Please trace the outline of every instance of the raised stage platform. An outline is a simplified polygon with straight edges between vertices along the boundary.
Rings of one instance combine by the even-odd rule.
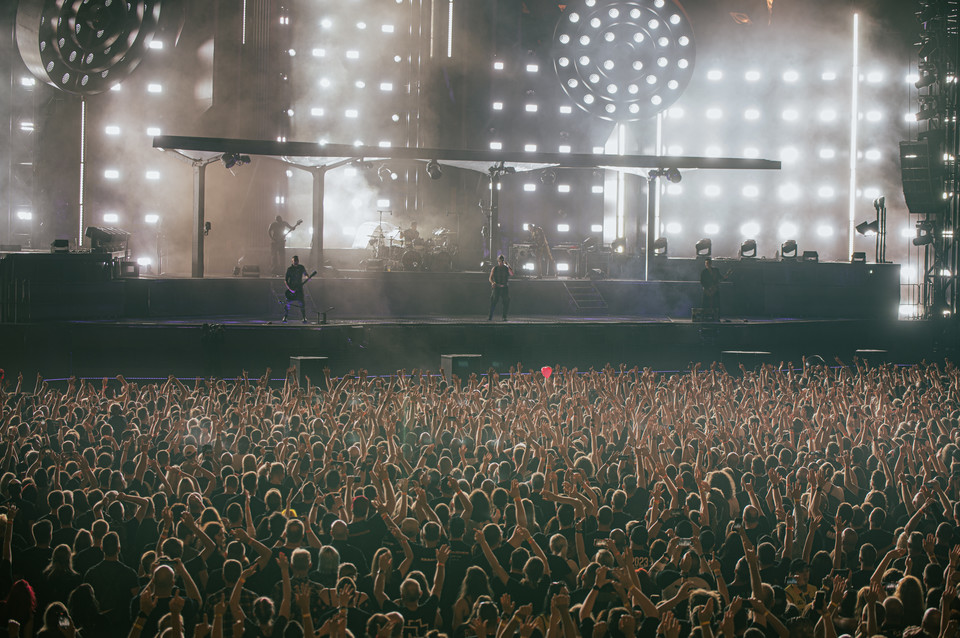
[[[482,354],[478,366],[504,371],[517,363],[536,369],[545,364],[584,368],[620,363],[680,370],[692,361],[736,363],[799,361],[803,355],[839,356],[849,361],[858,350],[871,350],[870,358],[904,362],[939,356],[943,338],[924,324],[896,321],[899,298],[899,265],[816,263],[758,260],[716,261],[722,271],[731,273],[721,292],[721,321],[702,323],[691,322],[691,309],[700,304],[700,287],[697,281],[525,279],[512,280],[510,322],[487,322],[489,287],[486,273],[362,272],[327,272],[307,284],[308,323],[281,324],[283,282],[278,278],[121,278],[87,254],[71,262],[72,255],[36,255],[34,262],[8,256],[0,264],[2,279],[2,368],[47,376],[158,376],[237,375],[240,371],[285,370],[292,356],[324,356],[335,374],[361,368],[383,375],[401,368],[439,369],[442,354]],[[657,265],[695,278],[701,266],[692,260],[665,260]],[[763,354],[734,355],[737,350]],[[320,314],[330,308],[325,325]]]

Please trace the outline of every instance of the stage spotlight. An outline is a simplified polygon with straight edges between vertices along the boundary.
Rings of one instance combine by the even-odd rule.
[[[748,239],[743,241],[739,250],[739,254],[741,258],[755,258],[757,255],[757,244],[755,239]]]
[[[918,89],[922,89],[927,87],[937,82],[938,80],[938,76],[935,69],[931,69],[931,72],[922,74],[919,79],[915,83],[915,87]]]
[[[790,239],[781,244],[781,259],[796,259],[798,248],[796,240]]]
[[[672,183],[678,183],[682,181],[682,176],[680,172],[677,168],[670,168],[666,171],[665,175],[668,181]]]
[[[863,235],[876,235],[879,231],[879,220],[875,220],[870,222],[862,222],[855,227],[857,233]]]
[[[921,231],[923,233],[918,236],[912,239],[912,244],[915,246],[926,246],[932,244],[934,239],[933,235],[927,232]]]
[[[378,176],[381,181],[393,181],[398,179],[398,175],[386,166],[385,165],[381,165],[378,170]]]
[[[819,259],[817,251],[803,251],[801,258],[802,261],[809,262],[818,263]]]
[[[711,256],[712,252],[712,240],[709,238],[703,238],[696,242],[695,247],[695,251],[697,256],[702,256],[707,257]]]
[[[653,247],[654,255],[658,257],[666,257],[668,253],[668,242],[666,237],[660,237],[655,239],[653,243]]]
[[[557,179],[557,174],[553,169],[548,169],[541,173],[539,180],[541,184],[547,185],[551,185],[555,183]]]
[[[249,155],[242,155],[238,153],[224,153],[220,158],[225,168],[229,170],[235,166],[240,166],[251,163],[251,159]]]
[[[866,253],[859,251],[853,253],[851,257],[851,263],[866,263]]]
[[[434,180],[439,180],[442,176],[442,170],[440,164],[435,160],[430,160],[426,166],[426,171],[429,177]]]
[[[626,241],[624,237],[620,237],[611,242],[611,250],[616,253],[624,253],[626,246]]]

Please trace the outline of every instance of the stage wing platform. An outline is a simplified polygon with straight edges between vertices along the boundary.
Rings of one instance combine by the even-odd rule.
[[[302,324],[295,308],[289,324],[281,323],[284,284],[280,278],[119,278],[116,269],[90,255],[9,255],[1,263],[4,367],[47,375],[236,375],[242,370],[285,369],[293,356],[321,356],[336,373],[362,368],[379,374],[412,367],[437,370],[443,354],[477,354],[473,370],[506,369],[518,362],[535,368],[548,363],[584,368],[612,363],[678,369],[693,361],[725,360],[729,363],[790,360],[813,354],[850,357],[858,350],[875,351],[871,356],[901,361],[917,358],[929,351],[927,335],[918,326],[896,322],[899,296],[899,266],[754,260],[716,262],[729,277],[721,289],[721,321],[691,322],[692,310],[700,303],[699,264],[696,260],[664,259],[658,266],[688,281],[540,279],[515,278],[510,285],[510,322],[488,321],[489,287],[486,273],[366,272],[327,271],[307,284],[308,324]]]

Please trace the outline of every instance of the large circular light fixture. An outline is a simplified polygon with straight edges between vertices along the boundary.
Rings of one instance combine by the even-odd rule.
[[[178,0],[21,0],[18,10],[16,39],[23,61],[37,78],[66,92],[81,95],[96,94],[107,90],[128,76],[139,64],[154,37],[163,30],[176,41],[184,22],[183,4]]]
[[[693,33],[688,16],[677,0],[576,0],[569,3],[557,26],[554,38],[554,65],[564,91],[580,108],[597,117],[612,121],[631,121],[649,118],[673,104],[687,86],[693,74],[695,54]]]

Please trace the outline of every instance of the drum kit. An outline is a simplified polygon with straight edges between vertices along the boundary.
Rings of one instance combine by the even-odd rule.
[[[428,238],[418,237],[412,240],[405,237],[400,229],[385,233],[379,225],[369,237],[368,247],[373,250],[374,258],[384,261],[389,270],[449,272],[454,268],[454,260],[459,250],[456,232],[442,227],[435,228]]]

